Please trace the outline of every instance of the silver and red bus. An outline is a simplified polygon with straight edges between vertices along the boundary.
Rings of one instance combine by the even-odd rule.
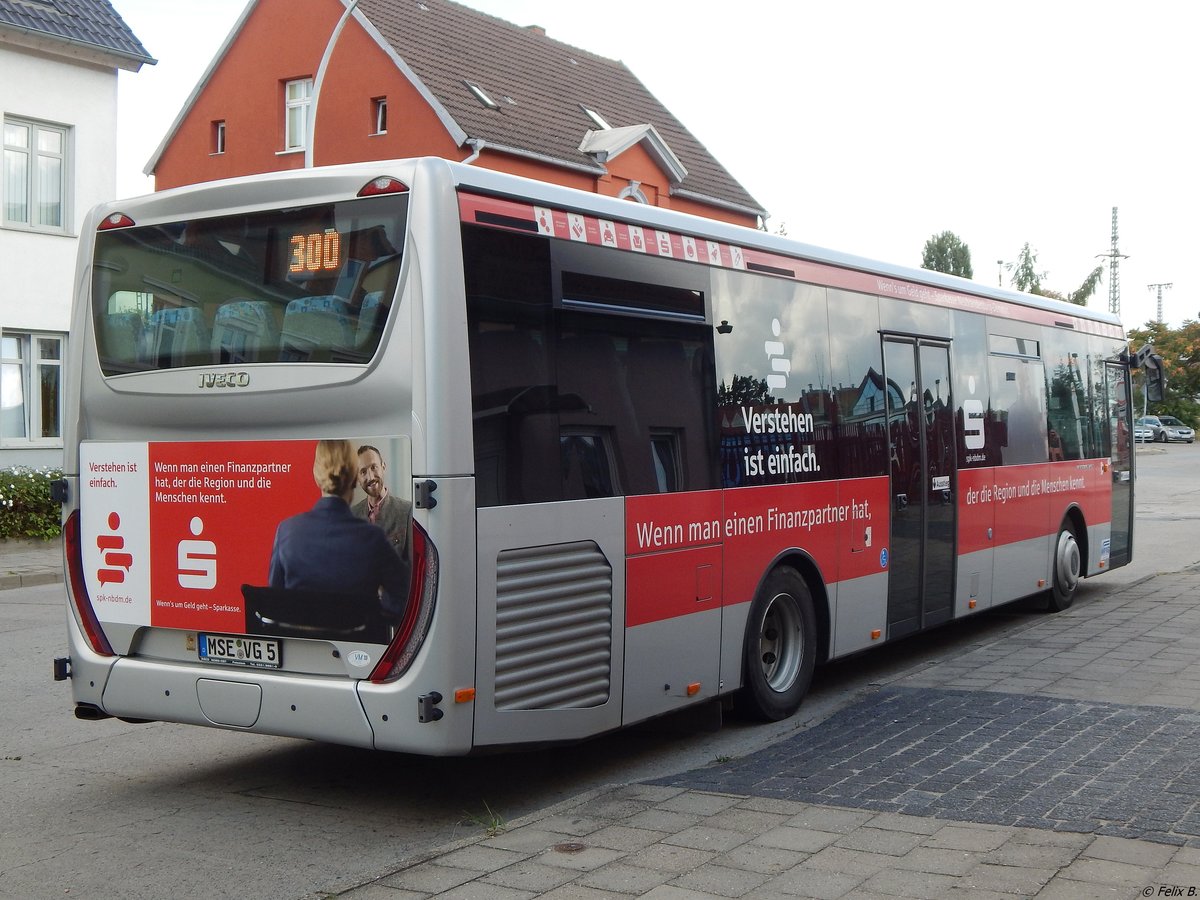
[[[1070,605],[1081,580],[1129,562],[1132,548],[1131,356],[1116,316],[961,279],[874,262],[747,229],[439,160],[419,159],[288,172],[182,188],[98,207],[83,228],[72,330],[64,508],[69,599],[69,651],[56,670],[70,681],[78,717],[180,722],[426,754],[587,737],[723,697],[771,721],[792,715],[808,689],[814,666],[1033,594],[1057,610]],[[381,616],[379,593],[292,590],[271,580],[277,526],[318,502],[313,452],[321,440],[346,440],[374,452],[407,519],[396,543],[409,586],[400,612]],[[313,542],[309,558],[316,571],[340,572],[352,561]]]

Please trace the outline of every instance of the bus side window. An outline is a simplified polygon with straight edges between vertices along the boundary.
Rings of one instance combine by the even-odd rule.
[[[650,447],[657,491],[662,494],[680,490],[684,482],[679,436],[677,432],[659,430],[651,432]]]
[[[471,361],[477,494],[481,505],[497,505],[558,499],[559,490],[554,455],[555,426],[546,349],[531,330],[495,323],[479,323],[472,332]]]
[[[711,355],[699,341],[665,336],[638,339],[632,342],[629,355],[629,378],[635,387],[638,418],[643,428],[642,453],[648,452],[653,469],[653,483],[646,488],[660,493],[681,490],[700,490],[715,487],[712,444],[714,440],[705,410],[712,408],[715,399],[704,395],[711,380]]]
[[[543,238],[476,227],[464,227],[462,232],[469,343],[477,502],[482,506],[545,502],[561,499],[561,480],[558,475],[559,445],[552,357],[549,242]]]
[[[560,435],[560,448],[564,499],[583,499],[614,496],[618,493],[614,476],[614,457],[611,432],[606,429],[589,430],[574,428],[563,428]]]
[[[563,403],[559,415],[562,454],[564,500],[643,492],[649,473],[649,461],[639,467],[640,431],[627,377],[624,355],[617,346],[618,339],[611,334],[579,328],[564,334],[559,341],[558,394],[564,401],[578,397],[583,403]],[[574,463],[577,459],[587,461],[582,482]],[[613,455],[616,471],[603,462],[609,451]],[[579,439],[585,433],[588,439],[581,444]]]

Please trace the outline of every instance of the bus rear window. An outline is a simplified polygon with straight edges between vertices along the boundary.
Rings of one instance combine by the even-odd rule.
[[[196,366],[286,362],[366,363],[376,352],[396,289],[406,222],[407,196],[392,195],[305,207],[192,220],[100,232],[96,237],[92,290],[94,323],[101,370],[107,375]]]

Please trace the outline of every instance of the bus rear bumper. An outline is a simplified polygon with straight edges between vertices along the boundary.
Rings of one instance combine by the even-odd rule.
[[[150,719],[310,739],[366,748],[374,747],[374,735],[358,697],[355,682],[273,673],[263,675],[205,666],[166,665],[150,661],[122,658],[113,665],[103,692],[102,707],[107,714],[123,718]]]

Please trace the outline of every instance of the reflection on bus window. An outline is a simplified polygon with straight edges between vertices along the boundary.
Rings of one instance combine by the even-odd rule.
[[[611,437],[605,433],[564,433],[560,438],[561,460],[565,499],[584,499],[615,496],[618,492],[612,472]]]
[[[97,236],[93,285],[95,334],[101,366],[106,375],[195,366],[282,362],[369,362],[378,347],[398,280],[406,218],[407,198],[391,196],[285,210],[102,231]]]
[[[477,497],[486,506],[705,489],[715,486],[711,328],[696,320],[705,296],[699,289],[614,278],[628,254],[599,249],[594,259],[572,246],[571,264],[580,270],[592,265],[608,273],[604,277],[564,272],[559,287],[562,303],[555,309],[551,243],[541,238],[467,227],[463,230],[471,363]]]

